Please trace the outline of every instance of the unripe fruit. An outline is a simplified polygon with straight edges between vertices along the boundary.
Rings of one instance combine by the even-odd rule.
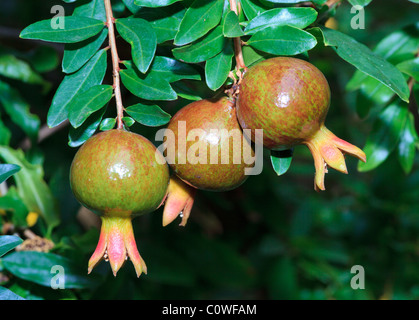
[[[327,81],[323,74],[313,65],[303,60],[287,57],[278,57],[265,60],[250,68],[245,75],[240,85],[240,90],[236,105],[238,118],[243,129],[252,129],[252,133],[257,129],[263,129],[263,143],[265,147],[275,150],[281,150],[288,149],[300,144],[304,144],[308,146],[314,158],[316,171],[315,182],[315,188],[324,190],[324,176],[327,171],[326,164],[339,171],[347,173],[346,165],[342,151],[365,161],[366,157],[363,151],[349,143],[338,138],[323,125],[330,105],[330,89]]]
[[[239,187],[248,177],[246,169],[253,167],[254,153],[250,141],[244,137],[240,126],[237,120],[234,102],[226,97],[216,99],[195,101],[182,108],[172,118],[167,127],[166,154],[166,159],[174,172],[186,185],[175,179],[169,188],[167,203],[177,203],[176,208],[182,208],[182,202],[186,206],[193,198],[192,188],[211,191],[227,191]],[[179,213],[179,209],[170,210],[165,208],[164,217],[164,225],[172,221]],[[187,222],[183,218],[182,225]]]
[[[77,200],[86,207],[102,217],[102,226],[98,245],[89,262],[89,273],[102,258],[108,258],[115,276],[127,257],[131,258],[138,276],[146,270],[146,266],[137,249],[133,232],[131,221],[133,217],[151,212],[157,209],[162,203],[166,194],[169,181],[169,174],[168,167],[162,155],[149,140],[140,135],[123,130],[116,129],[99,133],[86,141],[76,154],[71,165],[70,180],[72,190]]]

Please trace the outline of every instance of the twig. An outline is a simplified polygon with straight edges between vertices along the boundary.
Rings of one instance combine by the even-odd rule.
[[[104,0],[107,20],[106,23],[108,30],[109,46],[111,50],[112,61],[113,73],[113,85],[116,103],[117,113],[117,129],[123,129],[123,123],[122,121],[124,109],[122,102],[122,99],[120,85],[120,76],[119,74],[120,70],[119,66],[120,62],[117,50],[114,27],[115,20],[113,15],[112,8],[110,0]]]
[[[234,40],[235,55],[236,63],[236,69],[240,78],[241,73],[240,69],[244,69],[245,70],[247,69],[245,64],[244,61],[242,49],[242,43],[240,37],[235,37]],[[239,15],[238,10],[237,4],[236,0],[229,0],[230,6],[232,11],[233,11],[237,14],[235,15]]]
[[[321,23],[325,18],[329,18],[329,13],[330,13],[332,9],[336,8],[341,5],[342,1],[343,0],[328,0],[324,5],[330,8],[318,16],[317,21],[319,23]]]
[[[329,7],[330,8],[335,5],[337,4],[341,4],[339,3],[343,0],[330,0],[326,1],[325,5]]]
[[[236,63],[236,74],[238,77],[238,81],[230,71],[229,77],[233,79],[233,84],[230,89],[225,91],[230,97],[234,97],[238,95],[239,87],[244,74],[247,70],[247,68],[244,61],[242,47],[243,44],[240,37],[233,38],[234,46],[234,52]],[[231,10],[238,16],[241,9],[240,4],[237,4],[236,0],[229,0]]]

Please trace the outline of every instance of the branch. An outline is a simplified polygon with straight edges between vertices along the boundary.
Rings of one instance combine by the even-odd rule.
[[[234,40],[235,55],[236,63],[236,69],[239,76],[240,77],[241,77],[241,73],[240,69],[244,69],[246,72],[247,68],[244,62],[242,49],[242,45],[240,37],[235,37]],[[237,0],[229,0],[231,10],[235,12],[237,16],[239,15],[238,11],[238,7],[236,1]]]
[[[117,50],[114,27],[115,20],[113,15],[112,8],[110,0],[104,0],[106,12],[106,17],[107,19],[106,24],[108,28],[109,46],[111,51],[113,72],[113,85],[116,103],[117,113],[117,128],[122,130],[123,126],[123,122],[122,121],[124,109],[122,102],[122,99],[120,85],[120,74],[119,76],[120,67],[119,66],[120,62]]]

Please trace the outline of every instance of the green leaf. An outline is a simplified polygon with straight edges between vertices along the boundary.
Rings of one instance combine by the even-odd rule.
[[[268,27],[254,34],[247,42],[247,44],[258,50],[277,55],[295,55],[309,50],[316,46],[317,42],[316,38],[307,32],[294,27],[286,26],[274,26],[272,27]]]
[[[11,221],[15,227],[20,228],[25,228],[28,226],[26,218],[28,214],[28,210],[23,202],[23,201],[19,195],[17,190],[15,186],[11,186],[5,196],[0,197],[0,209],[11,212]]]
[[[400,71],[393,65],[380,56],[371,51],[369,48],[350,37],[338,31],[322,27],[323,28],[314,28],[312,29],[315,33],[319,31],[322,32],[325,45],[328,46],[332,46],[340,57],[356,67],[356,68],[381,82],[392,90],[404,101],[408,102],[410,93],[406,82]]]
[[[72,73],[80,69],[101,47],[108,34],[108,28],[104,28],[101,32],[93,37],[77,43],[67,44],[65,46],[64,54],[62,62],[62,70],[66,73]],[[106,12],[103,0],[93,0],[88,3],[80,6],[75,9],[72,16],[92,18],[106,22]]]
[[[180,46],[190,43],[205,35],[209,31],[218,25],[221,20],[224,0],[215,0],[211,1],[203,0],[195,0],[188,9],[179,27],[179,30],[175,37],[174,44]]]
[[[168,123],[171,119],[171,115],[162,110],[159,106],[155,105],[146,105],[138,103],[138,104],[129,107],[125,110],[133,119],[143,125],[155,127],[164,125]]]
[[[363,149],[366,155],[367,163],[359,162],[358,166],[358,170],[364,172],[374,169],[387,159],[388,155],[394,150],[399,140],[407,119],[408,111],[406,105],[399,105],[395,103],[389,106],[380,113],[374,124],[371,132]]]
[[[105,5],[103,0],[91,0],[86,4],[79,6],[78,7],[74,9],[73,16],[85,17],[100,20],[104,22],[106,22],[106,12]]]
[[[72,127],[70,128],[68,138],[69,136],[69,140],[68,145],[71,147],[79,147],[92,136],[93,136],[100,124],[103,116],[106,111],[106,108],[103,108],[91,115],[81,126],[76,129]]]
[[[68,106],[76,97],[77,93],[81,93],[89,89],[90,87],[101,84],[106,71],[107,63],[106,50],[102,49],[93,56],[86,65],[76,72],[65,77],[58,88],[55,94],[50,108],[48,113],[47,122],[48,126],[55,127],[67,119],[68,115]]]
[[[25,300],[25,299],[16,294],[10,290],[6,288],[0,286],[0,300]]]
[[[33,70],[29,64],[24,61],[19,59],[12,55],[7,54],[3,55],[0,55],[0,75],[12,79],[21,81],[26,83],[33,84],[43,84],[44,82],[43,78],[39,74]]]
[[[136,14],[141,10],[141,7],[136,5],[135,4],[135,0],[122,0],[122,1],[126,7],[131,13]]]
[[[222,51],[226,40],[223,36],[222,29],[222,25],[213,30],[203,38],[191,44],[178,48],[173,49],[172,51],[175,58],[187,62],[192,63],[196,63],[200,62],[205,61],[213,57]]]
[[[177,34],[180,24],[185,13],[186,9],[181,6],[162,7],[157,10],[156,9],[146,8],[145,7],[141,8],[135,16],[146,20],[150,23],[154,30],[156,34],[157,38],[157,43],[159,44],[169,40],[173,40]]]
[[[419,140],[418,134],[415,129],[414,120],[413,116],[409,112],[408,118],[406,121],[405,125],[401,132],[399,145],[398,146],[398,158],[401,165],[403,169],[406,174],[410,173],[412,169],[416,152],[416,145]]]
[[[4,182],[5,181],[14,174],[18,172],[21,168],[17,165],[13,164],[0,164],[0,183]]]
[[[205,76],[208,87],[214,91],[218,89],[224,84],[227,79],[232,66],[232,58],[234,54],[231,42],[227,42],[222,52],[207,61],[205,65]]]
[[[191,66],[185,63],[179,61],[172,58],[161,56],[156,56],[150,68],[151,73],[170,83],[184,79],[196,80],[200,80],[201,76],[197,70]]]
[[[23,241],[20,237],[12,235],[3,235],[1,236],[0,237],[0,257],[1,257],[11,250],[15,248],[16,246],[20,245]]]
[[[166,17],[166,18],[155,20],[150,22],[150,23],[154,30],[157,38],[157,43],[159,44],[169,40],[173,40],[178,31],[179,26],[180,22],[177,18],[173,17]]]
[[[269,10],[264,12],[249,22],[244,31],[248,36],[268,27],[277,26],[282,26],[287,25],[301,29],[305,28],[311,24],[316,20],[317,16],[317,11],[312,8],[300,7],[302,8],[278,8]]]
[[[361,84],[360,91],[357,96],[356,107],[357,112],[360,117],[363,118],[367,116],[370,110],[374,105],[385,106],[395,95],[394,91],[385,86],[377,80],[371,77],[367,77]]]
[[[244,33],[240,26],[238,17],[234,11],[229,11],[224,19],[223,28],[223,33],[225,37],[229,37],[232,38],[236,37],[240,37],[244,35]]]
[[[38,46],[33,50],[28,53],[24,56],[29,62],[32,65],[33,69],[40,73],[50,72],[56,68],[59,64],[59,56],[55,48],[47,46]]]
[[[374,49],[373,52],[378,55],[379,55],[394,65],[396,65],[404,61],[412,59],[415,57],[419,43],[419,27],[412,26],[408,26],[400,30],[391,33],[380,41]],[[355,86],[369,76],[357,70],[354,75],[357,79],[353,79],[353,86]],[[348,82],[348,90],[353,90],[350,87]]]
[[[62,63],[62,68],[63,72],[68,73],[72,73],[78,70],[89,61],[92,56],[96,54],[104,42],[108,35],[108,30],[109,29],[105,28],[97,35],[93,37],[77,43],[71,44],[66,44],[65,47]]]
[[[40,125],[40,121],[38,116],[30,113],[30,106],[23,99],[18,91],[7,84],[7,83],[0,81],[0,101],[4,108],[6,112],[10,117],[12,121],[22,129],[30,138],[35,139],[38,135]]]
[[[70,43],[79,42],[89,38],[99,33],[105,26],[104,22],[96,19],[78,16],[71,16],[69,17],[61,17],[63,24],[63,28],[53,28],[57,26],[53,19],[39,21],[25,28],[20,34],[20,38],[27,39],[34,39],[53,42],[64,43]]]
[[[176,92],[172,89],[170,85],[166,80],[162,79],[157,75],[150,73],[146,75],[140,73],[132,67],[132,64],[126,62],[127,69],[121,70],[120,74],[122,82],[124,85],[130,92],[139,97],[148,100],[175,100],[177,97]]]
[[[132,57],[133,61],[139,70],[143,73],[147,71],[153,59],[156,50],[157,42],[156,35],[153,28],[148,21],[138,18],[122,18],[116,20],[116,26],[117,30],[123,39],[129,43],[130,43],[132,50]]]
[[[253,19],[265,11],[266,11],[266,8],[261,5],[257,0],[240,0],[241,4],[242,4],[243,10],[246,16],[249,21]]]
[[[8,145],[10,142],[11,135],[11,131],[5,126],[0,117],[0,145]]]
[[[405,61],[397,65],[397,68],[404,73],[412,77],[417,81],[419,81],[419,57],[417,57],[417,58]]]
[[[131,127],[134,123],[135,125],[135,120],[133,118],[129,117],[123,117],[122,120],[124,124],[127,127]]]
[[[100,124],[99,130],[100,129],[102,131],[106,131],[110,130],[114,128],[116,124],[116,118],[106,118],[105,120],[104,118]]]
[[[134,2],[136,6],[151,7],[162,7],[170,5],[181,0],[135,0]]]
[[[62,268],[64,278],[62,280],[65,289],[72,289],[91,288],[99,284],[100,279],[95,275],[87,275],[85,270],[74,263],[69,259],[52,253],[48,253],[31,251],[23,251],[19,252],[13,252],[2,259],[2,263],[5,269],[17,277],[43,286],[50,287],[52,283],[55,283],[54,278],[57,274],[53,267],[58,266]]]
[[[270,155],[272,167],[277,174],[278,176],[282,175],[286,173],[290,167],[292,160],[293,155],[293,151],[294,150],[291,149],[287,150],[283,150],[279,151],[271,150],[271,155]]]
[[[42,217],[44,218],[49,228],[51,228],[58,225],[60,220],[58,211],[55,204],[55,200],[48,186],[43,178],[44,175],[43,170],[41,165],[35,165],[30,163],[26,160],[22,150],[17,150],[4,146],[0,146],[0,157],[6,162],[16,164],[22,168],[19,172],[15,173],[13,177],[16,183],[19,195],[29,211],[38,213]]]
[[[249,67],[263,60],[273,57],[273,55],[260,51],[259,51],[255,49],[250,46],[244,46],[242,52],[243,50],[243,55],[244,61],[246,66]]]
[[[102,108],[108,103],[112,96],[113,92],[113,87],[109,85],[98,85],[94,86],[82,93],[77,95],[75,99],[70,103],[68,107],[69,111],[69,120],[71,124],[74,128],[78,128],[91,114],[98,110]]]
[[[204,97],[200,95],[197,91],[189,87],[185,82],[181,81],[177,81],[177,82],[171,84],[171,85],[179,97],[181,97],[185,99],[195,101],[202,100]]]

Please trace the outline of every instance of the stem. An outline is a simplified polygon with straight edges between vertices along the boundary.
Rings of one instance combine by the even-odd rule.
[[[337,4],[341,4],[339,3],[343,0],[330,0],[326,1],[325,5],[329,7],[330,8],[335,5]]]
[[[242,49],[242,45],[240,37],[236,37],[235,39],[234,37],[235,58],[236,62],[236,69],[239,76],[240,77],[241,77],[241,73],[240,69],[248,70],[247,69],[247,67],[246,67],[244,62]],[[238,14],[239,16],[237,4],[236,0],[229,0],[231,10],[235,12],[237,16]]]
[[[122,121],[124,108],[122,102],[121,92],[120,85],[120,77],[119,73],[120,69],[119,64],[120,62],[118,54],[117,49],[115,38],[114,24],[115,20],[113,16],[112,8],[110,0],[104,0],[105,7],[106,11],[106,17],[107,19],[106,24],[108,28],[109,46],[111,50],[112,61],[113,73],[113,85],[116,103],[117,113],[117,129],[123,129],[123,123]]]

